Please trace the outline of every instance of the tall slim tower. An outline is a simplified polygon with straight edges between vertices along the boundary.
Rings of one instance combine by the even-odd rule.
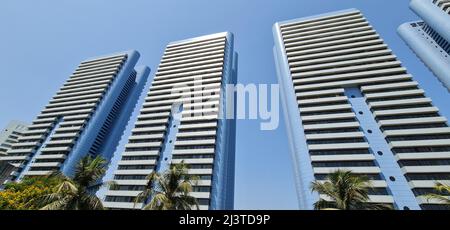
[[[444,118],[407,71],[360,12],[355,9],[341,11],[276,23],[274,27],[275,46],[274,51],[287,127],[296,176],[296,185],[301,209],[311,209],[320,196],[326,199],[324,195],[310,193],[310,183],[315,180],[324,180],[329,173],[338,169],[349,169],[355,173],[367,175],[373,180],[375,189],[369,193],[371,202],[389,204],[398,209],[442,209],[434,200],[428,201],[419,196],[433,191],[435,181],[450,181],[450,130]]]
[[[10,180],[19,180],[25,176],[44,175],[56,170],[60,170],[67,175],[73,175],[75,166],[82,157],[88,154],[95,155],[101,155],[108,160],[111,156],[130,116],[127,116],[139,95],[149,74],[149,69],[145,67],[134,69],[139,57],[137,51],[129,51],[88,59],[82,62],[75,71],[28,128],[8,152],[8,160],[13,160],[19,168],[11,174]]]
[[[214,34],[170,43],[166,48],[157,72],[128,141],[121,155],[121,159],[110,167],[114,170],[106,180],[114,180],[117,184],[104,193],[104,206],[113,209],[139,209],[143,207],[143,203],[135,204],[135,197],[142,192],[147,182],[146,178],[152,171],[163,172],[169,168],[170,164],[177,164],[183,161],[190,166],[189,174],[198,176],[199,180],[191,195],[198,199],[201,209],[233,209],[234,195],[235,121],[231,119],[226,119],[220,115],[232,108],[227,101],[227,84],[235,84],[237,76],[236,70],[237,64],[237,56],[234,51],[233,36],[230,32]]]
[[[450,92],[450,1],[446,0],[411,0],[410,7],[424,21],[411,22],[401,25],[398,29],[399,34],[407,44],[416,54],[430,69]]]

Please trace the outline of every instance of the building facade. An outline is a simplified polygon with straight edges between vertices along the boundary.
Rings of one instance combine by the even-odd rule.
[[[18,138],[22,136],[23,132],[27,130],[28,123],[17,121],[11,121],[0,133],[0,158],[7,155],[7,151],[12,148],[12,144],[18,143]]]
[[[273,28],[275,41],[274,52],[281,91],[282,102],[293,161],[300,209],[312,209],[315,201],[326,196],[310,192],[311,181],[326,179],[327,174],[338,169],[348,169],[357,174],[367,175],[373,182],[374,190],[370,191],[370,202],[390,204],[397,209],[437,209],[444,208],[432,200],[428,201],[419,196],[433,191],[435,181],[450,182],[450,129],[447,123],[447,119],[439,114],[439,109],[433,106],[431,100],[420,87],[360,12],[353,9],[276,23]]]
[[[237,56],[234,51],[233,34],[225,32],[170,43],[166,48],[157,72],[154,77],[152,85],[146,97],[131,133],[118,161],[111,165],[111,175],[104,179],[114,181],[117,185],[110,188],[103,194],[104,206],[113,209],[141,209],[145,203],[135,203],[136,196],[143,191],[144,187],[147,183],[146,177],[153,171],[162,173],[172,165],[184,161],[189,167],[189,174],[196,175],[199,179],[191,195],[199,201],[200,209],[233,209],[234,195],[235,119],[225,119],[221,114],[226,113],[230,105],[227,101],[227,90],[226,85],[236,83],[237,73]]]
[[[7,152],[7,160],[14,163],[18,170],[12,172],[8,181],[20,180],[25,176],[46,175],[53,171],[58,170],[69,176],[73,175],[75,166],[81,158],[88,154],[95,156],[100,154],[108,160],[114,151],[124,128],[129,119],[129,114],[137,99],[149,75],[149,69],[145,67],[134,68],[139,58],[139,53],[135,51],[129,51],[84,60],[42,111],[18,140]]]
[[[446,0],[411,0],[410,7],[423,21],[405,23],[398,28],[398,33],[406,43],[437,77],[448,90],[450,90],[450,1]]]
[[[0,187],[4,181],[8,179],[10,174],[16,169],[15,165],[11,164],[8,158],[7,151],[11,149],[12,145],[18,142],[18,140],[27,129],[28,124],[24,122],[16,121],[12,121],[0,132]]]

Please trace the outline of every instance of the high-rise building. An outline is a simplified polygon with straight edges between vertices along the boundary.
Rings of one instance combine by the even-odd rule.
[[[7,155],[7,151],[11,148],[13,144],[18,142],[18,138],[21,137],[23,132],[27,130],[27,126],[29,125],[24,122],[16,121],[11,121],[0,133],[0,159],[2,159],[2,157]]]
[[[401,25],[398,29],[399,34],[407,44],[438,78],[449,91],[450,89],[450,0],[411,0],[410,7],[423,21],[411,22]]]
[[[234,195],[235,119],[226,119],[220,115],[234,108],[227,101],[227,84],[236,84],[237,72],[237,56],[234,51],[233,34],[225,32],[169,43],[167,46],[152,84],[127,143],[120,155],[120,159],[110,167],[112,170],[111,175],[106,177],[105,181],[113,181],[118,185],[110,187],[104,194],[104,206],[113,209],[141,209],[145,203],[135,203],[135,198],[143,191],[147,181],[146,177],[153,171],[162,173],[169,168],[171,164],[177,164],[183,161],[189,166],[189,174],[198,176],[198,180],[191,195],[197,198],[201,209],[233,209]]]
[[[53,171],[58,170],[69,176],[73,175],[75,166],[82,157],[88,154],[94,155],[101,155],[108,160],[114,151],[124,128],[129,119],[129,114],[136,102],[149,74],[149,69],[146,67],[134,68],[139,58],[139,53],[135,51],[128,51],[84,60],[42,111],[18,140],[7,153],[9,161],[14,161],[18,169],[11,174],[10,180],[21,180],[24,176],[45,175]]]
[[[0,187],[3,182],[9,178],[9,176],[16,168],[13,161],[8,158],[7,151],[11,148],[13,144],[17,143],[19,138],[21,137],[23,132],[27,130],[28,124],[18,121],[11,121],[0,133]]]
[[[312,193],[310,189],[311,182],[325,180],[328,174],[338,169],[348,169],[357,174],[367,175],[373,182],[374,190],[370,190],[370,202],[387,204],[391,204],[397,209],[438,209],[444,207],[433,200],[428,201],[420,196],[432,191],[436,181],[450,181],[450,130],[444,118],[412,77],[360,12],[355,9],[341,11],[276,23],[274,27],[275,46],[274,50],[288,135],[293,158],[300,209],[313,209],[313,203],[321,197],[327,199],[323,194]]]

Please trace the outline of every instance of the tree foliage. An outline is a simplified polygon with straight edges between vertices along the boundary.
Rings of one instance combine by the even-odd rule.
[[[41,197],[52,193],[56,191],[56,185],[60,182],[59,178],[50,177],[46,176],[38,176],[34,177],[25,177],[22,181],[18,182],[11,182],[6,184],[4,190],[0,192],[0,210],[33,210],[41,208],[43,206],[36,201]]]
[[[316,210],[332,209],[347,210],[369,210],[390,209],[390,207],[385,205],[370,203],[369,192],[372,187],[371,182],[368,177],[354,174],[350,171],[338,170],[328,175],[327,181],[323,182],[316,181],[311,184],[311,190],[320,193],[318,194],[324,195],[328,199],[321,198],[313,205]]]
[[[197,199],[189,194],[193,191],[193,185],[197,182],[198,178],[188,174],[188,167],[183,161],[179,164],[175,164],[171,165],[170,169],[161,174],[154,172],[147,177],[148,181],[145,190],[136,197],[135,203],[148,203],[144,206],[144,210],[191,210],[193,206],[198,209],[199,205]]]

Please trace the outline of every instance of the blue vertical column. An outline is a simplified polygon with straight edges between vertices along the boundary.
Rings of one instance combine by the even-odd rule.
[[[174,144],[180,123],[181,123],[181,113],[183,110],[183,106],[180,102],[172,106],[171,114],[169,124],[168,130],[166,136],[164,140],[163,146],[156,169],[156,173],[162,173],[166,170],[170,168],[172,157],[172,153],[174,148]]]
[[[359,88],[346,88],[345,93],[348,98],[353,110],[357,114],[357,118],[373,153],[375,155],[376,161],[381,170],[382,174],[386,181],[389,189],[394,199],[395,205],[397,209],[404,209],[419,210],[421,209],[406,179],[403,174],[391,149],[379,127],[378,123],[376,121]]]

